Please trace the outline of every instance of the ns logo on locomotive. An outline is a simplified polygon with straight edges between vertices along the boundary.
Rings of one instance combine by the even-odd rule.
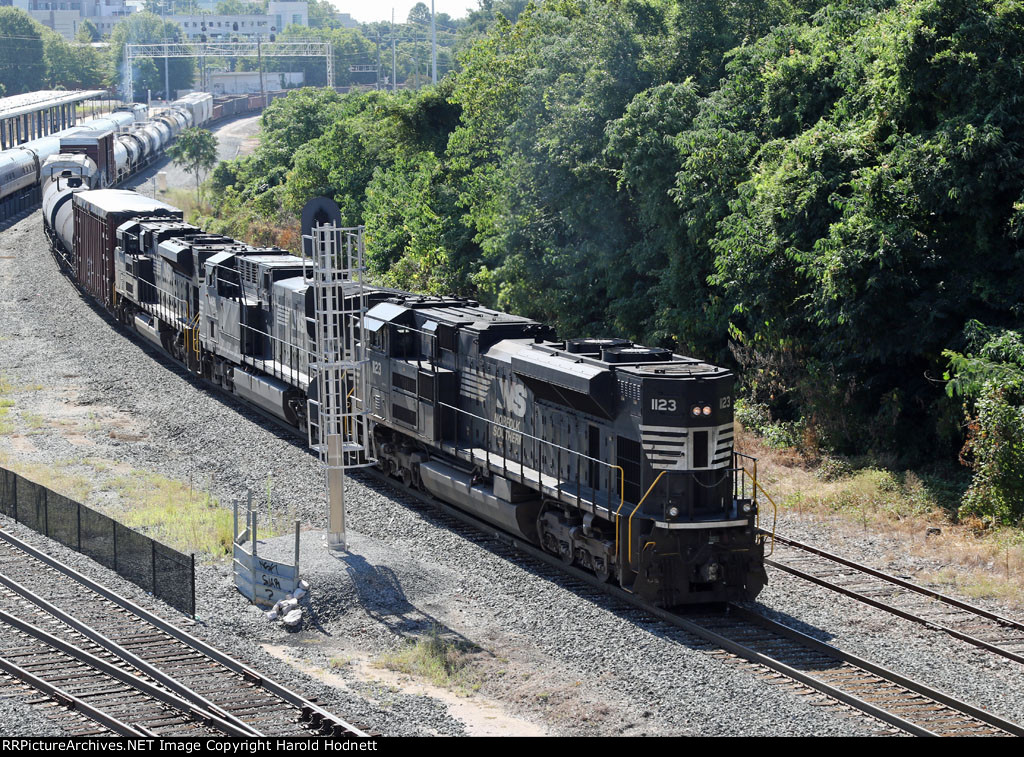
[[[754,598],[765,584],[764,537],[757,528],[757,502],[733,444],[732,374],[719,366],[619,339],[558,339],[547,325],[484,307],[470,298],[425,296],[378,287],[353,288],[343,310],[364,313],[360,327],[368,366],[354,401],[367,419],[374,460],[387,472],[637,594],[661,606]],[[181,211],[133,193],[54,184],[47,206],[73,210],[60,217],[44,213],[45,226],[57,256],[78,285],[133,330],[197,374],[300,429],[315,428],[316,298],[308,262],[275,248],[260,248],[183,223]],[[337,207],[320,197],[320,207]]]

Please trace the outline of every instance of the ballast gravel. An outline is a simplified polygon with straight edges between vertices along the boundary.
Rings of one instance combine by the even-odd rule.
[[[198,562],[196,633],[360,726],[387,735],[461,735],[487,732],[487,720],[500,713],[516,729],[558,735],[860,735],[890,733],[889,728],[789,683],[771,683],[763,670],[714,654],[706,645],[669,626],[568,588],[544,569],[493,542],[362,481],[353,479],[346,490],[350,552],[340,556],[326,550],[323,484],[317,461],[297,440],[271,428],[232,399],[210,393],[180,369],[133,340],[82,299],[57,268],[48,250],[37,214],[0,233],[0,373],[11,386],[13,432],[0,435],[0,454],[12,460],[45,464],[97,478],[89,504],[109,503],[102,468],[149,470],[211,491],[225,507],[251,490],[261,518],[273,512],[282,536],[261,537],[259,553],[290,560],[292,517],[303,522],[301,568],[312,589],[302,601],[303,623],[293,632],[247,603],[235,589],[229,562]],[[759,603],[811,634],[1017,720],[1024,721],[1024,676],[1018,668],[935,633],[774,573]],[[414,639],[432,636],[443,639],[465,665],[447,686],[424,687],[423,677],[391,670]],[[5,520],[4,527],[50,549],[72,565],[183,625],[187,619],[85,558]],[[17,733],[31,718],[20,717],[21,727],[0,714],[0,732]],[[795,537],[815,541],[814,525],[805,524]]]

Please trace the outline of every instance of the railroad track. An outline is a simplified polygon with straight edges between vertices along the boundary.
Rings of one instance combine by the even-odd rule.
[[[582,595],[607,595],[616,600],[614,610],[623,617],[649,621],[652,616],[669,628],[679,629],[700,641],[691,645],[719,658],[761,666],[761,677],[770,681],[794,684],[805,693],[824,694],[836,704],[853,708],[901,732],[922,736],[956,735],[999,736],[1024,736],[1024,727],[830,645],[744,607],[732,604],[720,609],[677,612],[651,606],[618,586],[601,582],[592,574],[563,564],[561,559],[451,506],[412,489],[372,469],[363,469],[358,476],[378,491],[383,488],[400,494],[405,504],[419,510],[427,506],[440,513],[441,524],[467,526],[490,535],[508,550],[508,557],[525,555],[546,567],[540,571],[535,564],[530,568]]]
[[[767,564],[805,580],[907,620],[941,632],[1002,657],[1024,664],[1024,623],[999,615],[949,596],[792,539],[776,536],[776,544],[781,547],[772,558],[766,560]]]
[[[822,693],[838,705],[849,706],[903,733],[924,736],[951,735],[1024,735],[1024,727],[883,668],[742,607],[730,604],[724,611],[691,616],[653,607],[617,586],[600,581],[590,573],[565,565],[560,559],[473,516],[403,484],[368,467],[355,474],[366,485],[402,495],[405,505],[420,509],[428,506],[447,528],[469,526],[469,533],[485,532],[510,551],[507,557],[527,555],[546,567],[550,578],[580,595],[609,595],[620,602],[615,612],[626,619],[649,620],[653,615],[668,628],[680,629],[701,641],[691,646],[703,647],[713,656],[752,663],[765,669],[767,680],[793,682],[806,693]],[[299,442],[306,441],[297,431],[273,416],[249,405],[244,406]],[[203,382],[217,391],[224,392],[210,382]]]
[[[5,633],[5,643],[0,655],[0,667],[11,685],[36,690],[33,702],[49,701],[74,711],[77,717],[62,721],[66,728],[82,735],[109,733],[132,736],[307,736],[364,737],[368,734],[261,674],[6,532],[0,530],[0,627]]]

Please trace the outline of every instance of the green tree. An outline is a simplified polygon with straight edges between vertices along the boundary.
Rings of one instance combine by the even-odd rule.
[[[430,8],[423,2],[417,2],[410,10],[407,16],[407,24],[417,24],[425,26],[429,26],[431,20],[430,13]]]
[[[201,175],[215,166],[218,160],[217,147],[217,139],[210,131],[200,128],[190,128],[180,133],[175,141],[167,151],[168,155],[174,163],[182,166],[186,171],[194,173],[196,179],[197,203],[201,198],[200,190]]]
[[[216,13],[223,15],[259,15],[265,13],[267,6],[266,2],[246,2],[243,0],[219,0],[216,6]]]
[[[102,36],[98,28],[87,18],[82,20],[79,26],[75,37],[75,41],[82,44],[87,44],[100,41]]]
[[[33,20],[25,11],[10,7],[0,7],[0,80],[0,86],[4,86],[7,96],[42,89],[46,72],[44,53],[43,28]]]
[[[44,48],[44,57],[46,65],[46,86],[53,88],[72,89],[94,89],[104,86],[104,63],[101,53],[86,43],[69,43],[56,33],[49,32],[45,35]]]
[[[307,16],[310,28],[323,28],[328,29],[340,27],[340,22],[337,11],[329,0],[309,0],[307,10]]]
[[[108,63],[108,77],[112,84],[120,85],[124,78],[125,44],[151,44],[165,41],[176,42],[182,40],[182,30],[178,25],[170,22],[165,23],[157,16],[147,11],[133,14],[115,26],[111,33]],[[130,96],[136,100],[146,100],[146,91],[163,92],[165,59],[158,57],[145,59],[136,59],[134,77],[134,91]],[[196,62],[190,58],[170,58],[169,62],[169,81],[171,91],[190,88],[194,80]]]
[[[352,64],[368,64],[376,61],[372,43],[360,30],[337,27],[309,28],[290,24],[283,32],[277,35],[277,39],[281,41],[292,39],[314,39],[331,43],[334,60],[335,86],[346,86],[354,84],[365,84],[374,81],[371,75],[352,73],[349,69]],[[264,65],[274,65],[279,71],[300,71],[304,73],[304,86],[326,86],[326,67],[323,58],[299,58],[285,58],[265,59]]]

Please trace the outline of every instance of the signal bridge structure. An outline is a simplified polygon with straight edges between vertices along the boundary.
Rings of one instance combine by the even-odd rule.
[[[134,63],[140,59],[147,58],[153,59],[190,58],[197,59],[202,63],[208,58],[226,58],[249,57],[258,58],[262,77],[262,57],[323,57],[325,61],[327,87],[334,87],[334,62],[331,42],[310,40],[296,40],[265,42],[258,38],[254,41],[224,42],[174,42],[126,45],[124,87],[126,99],[130,102],[133,89]],[[201,66],[204,71],[200,89],[209,91],[205,80],[205,66]]]

